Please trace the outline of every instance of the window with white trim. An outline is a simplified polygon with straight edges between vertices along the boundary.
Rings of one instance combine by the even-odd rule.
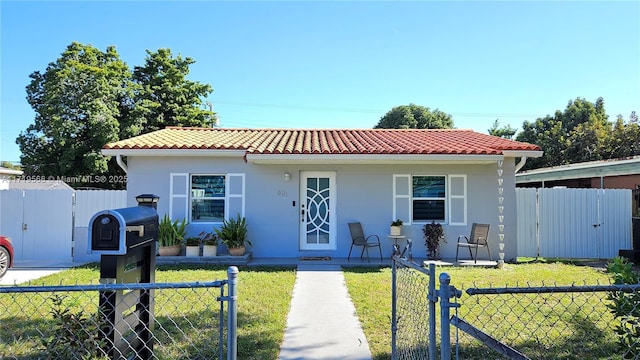
[[[225,219],[226,189],[226,179],[225,175],[205,175],[199,174],[197,175],[191,175],[190,187],[191,217],[191,222],[221,222]]]
[[[412,207],[413,221],[431,221],[444,222],[446,219],[446,176],[412,176]]]
[[[456,225],[466,225],[467,217],[467,187],[466,175],[451,174],[447,175],[425,175],[393,174],[393,219],[401,218],[408,224],[415,222],[421,223],[434,221]]]

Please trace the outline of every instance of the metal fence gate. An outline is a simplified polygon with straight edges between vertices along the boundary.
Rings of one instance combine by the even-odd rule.
[[[442,359],[475,359],[480,360],[504,358],[521,360],[528,359],[565,359],[570,360],[593,359],[640,359],[640,284],[630,285],[611,285],[531,286],[491,287],[485,288],[469,287],[463,292],[450,285],[451,277],[444,272],[438,275],[439,289],[435,287],[436,267],[431,263],[428,270],[397,256],[393,258],[392,281],[392,360]],[[435,307],[439,301],[439,312]]]
[[[0,234],[12,238],[15,254],[15,260],[46,260],[86,262],[99,261],[99,255],[92,256],[87,253],[87,230],[89,218],[96,212],[100,210],[127,207],[127,194],[125,190],[78,190],[57,189],[53,190],[0,190]]]
[[[612,189],[516,188],[517,206],[517,242],[518,256],[527,257],[568,258],[598,258],[603,259],[617,257],[619,249],[632,249],[631,221],[632,201],[631,189]]]
[[[102,294],[117,291],[154,291],[155,313],[151,328],[152,353],[148,355],[134,355],[134,359],[220,359],[237,360],[237,268],[231,267],[227,271],[228,279],[209,282],[111,284],[64,286],[22,286],[0,287],[0,359],[126,359],[117,344],[109,344],[107,332],[116,329],[125,329],[120,338],[133,343],[132,335],[136,330],[125,324],[110,324],[108,315],[103,312],[99,304]],[[128,308],[131,304],[121,303],[115,305]]]

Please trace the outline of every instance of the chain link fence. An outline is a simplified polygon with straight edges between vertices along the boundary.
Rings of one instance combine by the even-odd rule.
[[[236,316],[235,289],[229,287],[229,279],[211,282],[179,283],[123,284],[63,286],[24,286],[0,287],[0,359],[119,359],[123,358],[152,359],[235,359]],[[100,306],[100,298],[113,291],[121,291],[125,293],[148,292],[153,294],[153,320],[147,325],[138,319],[141,309],[126,301],[132,297],[123,296],[123,301],[115,306],[124,313],[120,323],[109,324],[108,315]],[[127,353],[141,340],[134,335],[145,330],[151,335],[136,355]],[[111,336],[114,331],[122,340],[122,344],[114,344]],[[225,295],[225,288],[229,288],[230,294]]]
[[[455,316],[452,323],[464,331],[458,331],[458,359],[484,359],[504,356],[517,359],[640,359],[640,329],[637,315],[640,311],[638,299],[639,285],[585,285],[581,286],[558,286],[487,288],[468,288],[460,301],[461,305],[458,312],[459,320]],[[619,311],[614,311],[616,304],[620,304]]]
[[[435,269],[431,269],[431,272],[399,257],[394,257],[392,283],[393,290],[392,307],[392,358],[400,360],[417,359],[429,359],[435,357],[436,345],[435,341],[436,333],[436,323],[427,320],[435,318],[435,303],[428,300],[433,297],[433,291],[435,287]]]
[[[461,291],[450,285],[450,276],[442,272],[439,277],[439,289],[435,289],[435,265],[428,269],[394,256],[392,282],[392,360],[425,359],[448,359],[568,359],[640,359],[640,284],[629,285],[533,286],[471,288]],[[438,317],[435,308],[437,302],[440,309]]]

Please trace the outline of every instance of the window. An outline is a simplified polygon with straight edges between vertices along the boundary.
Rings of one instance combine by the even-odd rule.
[[[192,175],[190,192],[191,196],[191,222],[222,222],[225,218],[225,197],[226,199],[225,185],[226,179],[224,175]]]
[[[393,174],[393,214],[392,219],[410,219],[404,222],[408,225],[414,222],[427,222],[434,221],[446,223],[450,225],[466,225],[467,219],[467,176],[463,174],[430,175]]]
[[[412,205],[413,221],[445,221],[446,207],[446,176],[412,176]]]

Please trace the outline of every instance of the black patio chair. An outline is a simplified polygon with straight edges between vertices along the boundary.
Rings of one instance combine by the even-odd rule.
[[[361,246],[363,247],[360,258],[362,258],[366,249],[368,262],[370,262],[370,259],[368,250],[369,248],[378,247],[380,255],[380,260],[382,260],[381,243],[378,235],[370,235],[365,237],[362,227],[361,223],[357,222],[355,223],[348,223],[352,241],[352,243],[349,251],[348,260],[349,262],[350,258],[351,252],[354,246]],[[377,241],[368,241],[374,237]]]

